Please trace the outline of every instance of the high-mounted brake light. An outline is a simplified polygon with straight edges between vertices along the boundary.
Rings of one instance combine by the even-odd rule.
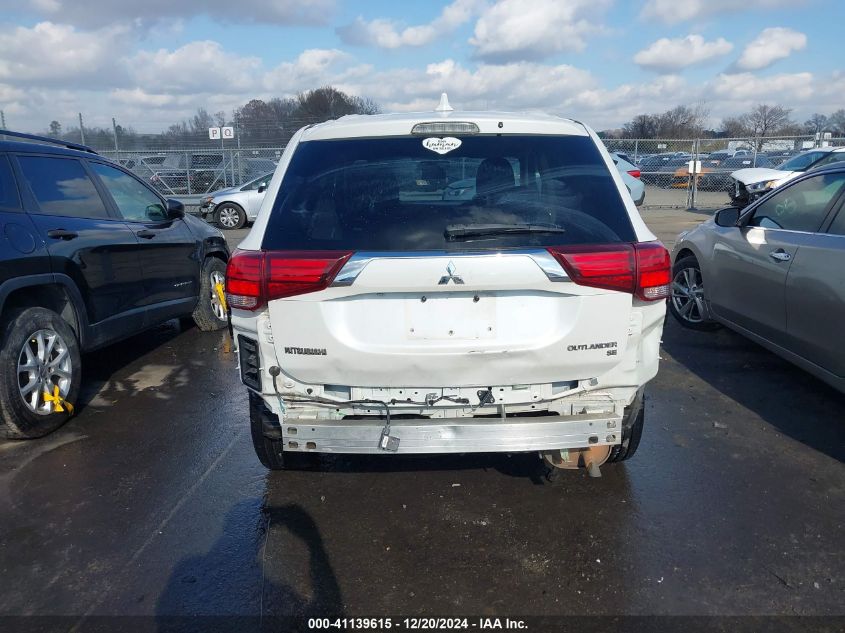
[[[579,245],[551,247],[547,249],[564,268],[572,281],[580,285],[630,293],[646,301],[652,301],[666,298],[669,294],[670,272],[670,255],[659,241],[633,244]]]
[[[431,135],[454,134],[478,134],[480,131],[478,126],[474,123],[470,122],[448,121],[442,121],[438,122],[431,122],[419,123],[413,126],[411,132],[412,135]]]
[[[227,302],[235,309],[256,310],[271,300],[319,291],[328,287],[352,253],[351,251],[244,251],[236,250],[229,261],[227,268],[226,283]]]
[[[627,173],[631,176],[638,179],[641,177],[641,170],[637,169],[632,169],[634,170],[628,170]]]

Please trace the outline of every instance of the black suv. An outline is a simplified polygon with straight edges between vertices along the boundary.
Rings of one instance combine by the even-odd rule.
[[[190,316],[203,331],[224,328],[227,322],[223,283],[229,252],[222,234],[197,218],[185,215],[181,202],[164,199],[135,175],[84,146],[0,130],[0,138],[25,139],[25,143],[0,139],[0,434],[10,438],[40,437],[60,426],[72,413],[80,387],[81,369],[80,353],[104,346],[173,318]]]

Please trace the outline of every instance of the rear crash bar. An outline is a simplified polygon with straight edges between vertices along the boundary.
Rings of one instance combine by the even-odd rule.
[[[608,446],[619,444],[621,440],[621,417],[604,414],[583,414],[564,416],[489,418],[440,418],[390,419],[390,436],[399,440],[395,452],[401,454],[432,453],[515,452],[586,448],[590,446]],[[383,453],[380,442],[385,426],[384,418],[374,417],[367,419],[347,419],[335,420],[309,419],[289,420],[280,425],[285,451],[372,454]]]

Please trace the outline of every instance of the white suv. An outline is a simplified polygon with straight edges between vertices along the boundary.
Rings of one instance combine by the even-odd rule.
[[[444,453],[537,451],[554,467],[586,467],[594,475],[602,462],[625,460],[636,451],[643,425],[642,386],[655,375],[670,278],[670,256],[642,221],[607,151],[591,129],[573,120],[541,115],[457,112],[441,108],[432,113],[346,117],[299,130],[285,150],[253,228],[228,262],[227,291],[242,380],[249,389],[252,435],[259,460],[270,469],[285,469],[299,453]],[[472,196],[446,195],[452,183],[472,179]]]

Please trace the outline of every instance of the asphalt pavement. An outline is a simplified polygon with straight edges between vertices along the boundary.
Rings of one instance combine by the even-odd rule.
[[[55,434],[37,441],[0,442],[0,615],[62,615],[61,629],[83,630],[103,615],[334,616],[419,615],[845,615],[845,397],[795,367],[727,330],[701,334],[683,330],[670,319],[666,322],[660,374],[649,384],[644,435],[638,453],[629,463],[603,466],[600,480],[570,471],[548,483],[535,455],[325,457],[315,470],[269,473],[256,461],[249,438],[246,395],[227,333],[203,333],[175,322],[85,357],[84,391],[76,417]],[[643,216],[665,240],[707,215],[664,211]]]

